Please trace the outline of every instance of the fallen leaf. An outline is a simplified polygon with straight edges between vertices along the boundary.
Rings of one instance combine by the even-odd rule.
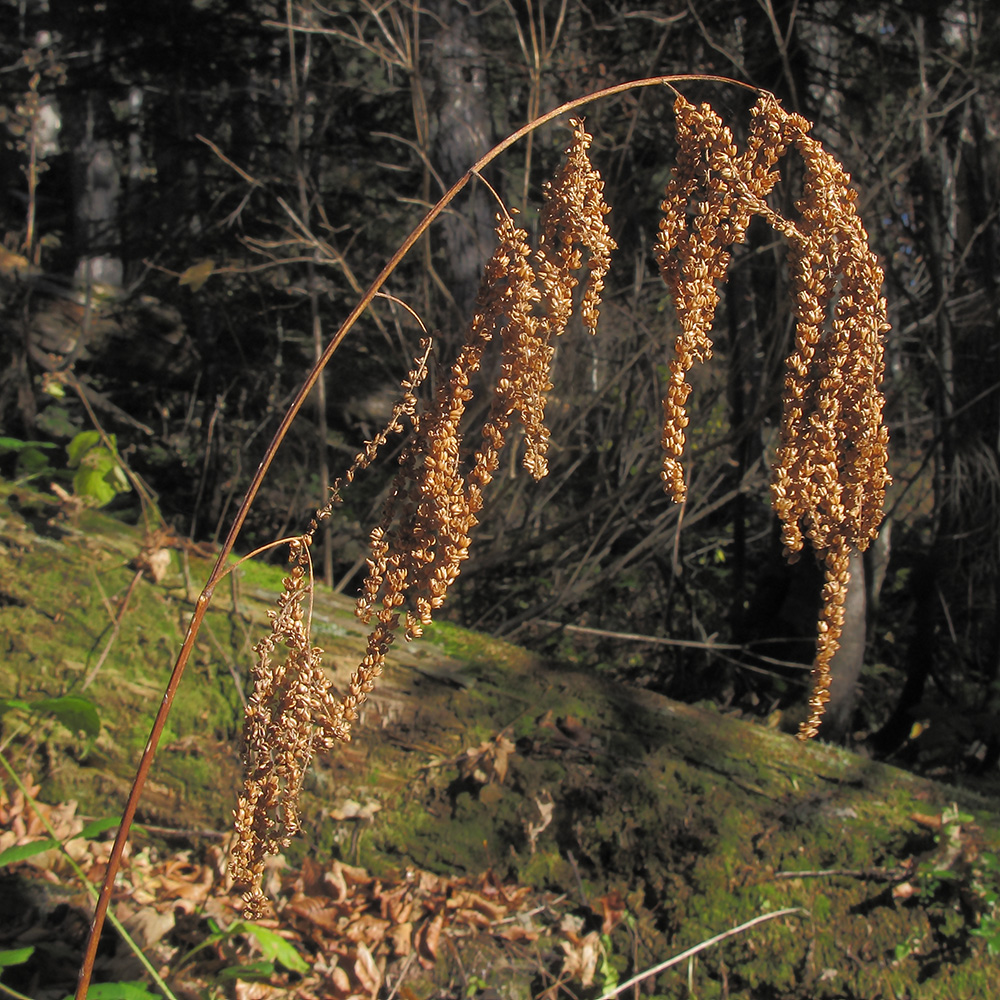
[[[601,950],[600,937],[597,931],[592,931],[575,944],[568,941],[561,942],[560,946],[566,955],[560,975],[579,980],[582,986],[588,987],[592,984]]]
[[[161,913],[149,905],[140,909],[124,922],[124,926],[140,948],[145,949],[159,941],[175,927],[175,917],[172,911]]]
[[[390,928],[386,936],[391,943],[394,954],[400,957],[404,957],[410,954],[412,950],[412,941],[413,925],[411,921],[406,921]]]
[[[526,832],[529,842],[530,853],[535,854],[538,836],[552,823],[554,811],[554,802],[551,795],[547,790],[543,789],[540,794],[533,799],[539,814],[539,820],[526,822]]]
[[[602,917],[602,934],[609,934],[622,920],[627,907],[620,893],[614,891],[601,896],[596,902],[601,909],[594,908]]]
[[[422,966],[426,969],[432,969],[435,963],[441,935],[444,924],[443,913],[438,913],[423,929],[420,935],[418,950],[418,958]]]
[[[137,570],[141,569],[151,577],[154,583],[160,583],[169,571],[171,560],[170,550],[166,548],[143,549],[133,564]]]
[[[364,944],[359,944],[357,950],[357,959],[354,965],[354,974],[373,1000],[377,997],[379,989],[382,983],[382,975],[369,950]]]

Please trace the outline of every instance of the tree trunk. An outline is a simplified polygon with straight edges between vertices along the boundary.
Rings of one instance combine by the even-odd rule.
[[[435,0],[426,6],[432,17],[426,18],[422,58],[430,123],[430,158],[445,185],[455,182],[493,143],[493,130],[488,101],[486,61],[477,35],[476,22],[465,6],[450,0]],[[495,207],[482,183],[470,184],[462,205],[444,218],[442,228],[448,273],[442,275],[459,314],[458,321],[462,327],[471,317],[483,265],[492,250]]]

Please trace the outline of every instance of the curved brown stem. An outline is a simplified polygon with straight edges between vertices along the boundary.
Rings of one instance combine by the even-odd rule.
[[[407,253],[473,177],[508,148],[538,128],[558,117],[597,100],[641,88],[685,82],[714,82],[738,87],[757,93],[759,88],[734,79],[715,75],[684,74],[660,76],[618,84],[567,102],[523,126],[482,156],[442,197],[426,214],[393,255],[334,335],[300,388],[274,435],[245,495],[203,591],[199,597],[135,775],[108,863],[106,874],[91,924],[88,942],[78,978],[75,1000],[86,1000],[98,943],[124,848],[164,725],[199,630],[218,583],[225,573],[225,565],[266,474],[293,421],[334,353]]]

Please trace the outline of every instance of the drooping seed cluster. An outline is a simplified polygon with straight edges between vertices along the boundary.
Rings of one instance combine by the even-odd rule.
[[[795,557],[807,537],[825,566],[809,719],[801,726],[800,738],[815,736],[829,695],[830,664],[842,633],[851,548],[863,551],[877,532],[885,499],[888,433],[882,419],[883,334],[889,329],[881,287],[884,280],[855,207],[856,195],[842,166],[809,134],[810,124],[803,117],[785,112],[772,95],[763,95],[754,107],[746,152],[738,155],[731,134],[707,104],[697,109],[679,96],[675,104],[680,152],[676,174],[667,186],[657,252],[664,279],[673,294],[681,324],[665,400],[664,479],[668,493],[682,501],[686,491],[680,461],[688,419],[684,408],[691,389],[685,378],[694,361],[709,358],[712,346],[709,333],[718,299],[717,282],[725,279],[731,243],[744,240],[751,216],[760,215],[786,239],[796,325],[795,346],[786,363],[780,443],[773,472],[772,501],[782,524],[786,554]],[[796,203],[798,219],[785,219],[765,202],[779,175],[772,168],[791,146],[799,152],[804,164],[803,196]]]
[[[407,638],[418,637],[457,579],[515,415],[524,428],[524,465],[536,480],[546,475],[548,438],[544,414],[554,352],[552,342],[570,322],[580,269],[588,270],[579,298],[583,326],[594,334],[613,242],[607,227],[603,183],[588,158],[591,137],[577,119],[563,169],[546,188],[537,251],[506,212],[496,220],[497,247],[487,264],[465,342],[447,372],[439,367],[433,399],[421,409],[415,393],[429,372],[432,343],[426,338],[388,425],[356,459],[304,535],[292,543],[292,568],[271,618],[271,633],[258,643],[253,692],[246,710],[243,789],[237,809],[231,873],[246,888],[247,915],[258,918],[267,907],[260,885],[266,856],[277,852],[298,829],[297,799],[311,755],[348,739],[361,705],[372,691],[401,625]],[[744,241],[751,218],[758,214],[787,240],[797,331],[785,378],[781,436],[771,492],[788,554],[798,553],[807,537],[826,566],[810,714],[799,735],[814,735],[829,694],[829,666],[841,634],[851,548],[863,550],[876,533],[885,496],[887,435],[882,419],[882,335],[888,329],[881,272],[870,250],[845,171],[809,134],[810,123],[783,110],[773,96],[764,94],[754,107],[746,148],[740,154],[730,132],[710,107],[676,99],[679,162],[665,193],[656,254],[682,323],[664,402],[663,479],[668,493],[681,502],[686,490],[680,459],[686,439],[689,370],[712,355],[710,333],[733,243]],[[319,524],[330,516],[342,485],[371,463],[390,434],[406,430],[412,431],[379,523],[370,534],[371,554],[356,614],[372,627],[365,654],[342,697],[332,690],[309,638],[310,546]],[[463,450],[462,426],[486,348],[495,336],[500,339],[500,370],[477,450]],[[805,177],[796,220],[785,219],[766,203],[779,175],[774,167],[791,146],[803,157]],[[277,647],[287,647],[283,663],[274,662]]]
[[[460,353],[447,371],[439,371],[433,401],[420,410],[415,392],[428,373],[429,341],[403,385],[404,397],[394,410],[387,428],[358,456],[304,536],[293,544],[294,566],[272,618],[272,633],[258,644],[253,694],[247,709],[244,738],[245,783],[236,814],[236,840],[231,859],[233,880],[246,886],[247,914],[258,917],[267,906],[259,885],[266,855],[276,853],[298,829],[297,798],[312,753],[348,739],[359,709],[381,675],[387,653],[402,625],[406,638],[416,638],[442,603],[466,560],[485,489],[495,475],[515,413],[524,427],[524,465],[536,480],[547,474],[548,431],[544,423],[545,398],[551,387],[552,338],[563,333],[572,314],[576,275],[586,261],[587,275],[581,295],[582,324],[592,333],[596,331],[602,288],[614,245],[604,219],[603,181],[588,160],[591,137],[577,119],[564,167],[546,189],[538,251],[532,252],[526,233],[505,213],[496,220],[497,247],[485,267],[474,314]],[[390,433],[403,431],[404,420],[412,427],[390,494],[371,536],[368,570],[355,612],[371,629],[365,654],[341,699],[334,695],[320,665],[321,650],[310,646],[303,603],[310,590],[308,551],[319,522],[330,516],[341,485],[371,463]],[[500,338],[500,370],[478,448],[471,456],[463,450],[462,421],[473,395],[472,380],[494,335]],[[274,668],[270,654],[281,643],[290,649],[284,664]]]
[[[600,297],[614,244],[603,217],[609,210],[603,198],[603,182],[587,156],[592,139],[575,118],[573,138],[558,176],[546,186],[538,250],[533,255],[525,233],[507,214],[497,217],[497,247],[487,264],[465,343],[427,411],[413,415],[413,433],[380,523],[371,534],[372,556],[357,612],[366,623],[375,615],[389,635],[398,627],[399,608],[405,609],[407,637],[417,636],[442,602],[468,556],[470,535],[483,504],[483,492],[497,469],[514,413],[524,428],[525,450],[523,464],[536,480],[546,475],[548,434],[544,421],[545,396],[551,388],[552,338],[563,334],[573,310],[573,294],[586,250],[588,273],[580,302],[584,324],[592,333],[596,328]],[[472,395],[471,376],[479,369],[486,347],[496,334],[500,339],[500,370],[479,445],[465,474],[460,425]],[[369,653],[379,661],[379,650],[370,648]]]
[[[789,240],[789,260],[797,322],[795,347],[787,362],[780,443],[773,478],[771,499],[783,525],[783,541],[789,554],[802,550],[804,534],[824,560],[825,574],[809,717],[799,732],[804,739],[816,734],[829,695],[830,668],[843,626],[851,549],[864,550],[879,530],[889,477],[887,471],[888,432],[883,422],[883,337],[889,328],[885,299],[880,295],[884,275],[869,247],[866,232],[855,208],[856,195],[842,166],[814,139],[803,133],[794,142],[805,164],[804,195],[796,205],[801,215],[796,236]]]
[[[248,919],[265,914],[267,905],[260,888],[265,856],[276,854],[299,829],[297,803],[305,771],[315,751],[329,748],[347,736],[343,708],[332,695],[321,666],[322,650],[310,644],[307,609],[303,607],[311,591],[308,536],[292,542],[292,567],[274,611],[269,612],[272,631],[255,646],[254,687],[245,711],[243,760],[244,784],[235,815],[235,834],[229,867],[235,882],[246,886],[245,903]],[[274,654],[279,645],[288,649],[284,659],[276,663]]]
[[[682,329],[675,342],[675,356],[669,364],[670,378],[664,399],[663,478],[668,494],[679,503],[685,499],[686,488],[681,460],[689,421],[685,405],[692,388],[686,377],[695,361],[704,362],[712,356],[711,329],[719,300],[718,283],[725,279],[731,256],[729,246],[744,240],[756,203],[762,203],[780,177],[772,168],[784,153],[791,138],[790,129],[770,112],[777,101],[770,95],[763,95],[753,109],[747,149],[739,155],[732,133],[707,103],[695,108],[680,95],[675,102],[676,125],[679,150],[676,169],[666,188],[655,251],[663,278],[671,292]]]

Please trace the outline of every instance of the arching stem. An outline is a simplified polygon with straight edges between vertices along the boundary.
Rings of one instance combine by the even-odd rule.
[[[271,441],[245,495],[206,584],[198,600],[135,774],[108,863],[105,877],[92,920],[85,954],[79,974],[75,1000],[86,1000],[98,944],[123,852],[141,795],[174,697],[216,587],[226,572],[226,563],[267,472],[292,423],[336,350],[408,252],[474,176],[510,147],[537,129],[560,116],[598,100],[646,87],[663,86],[686,82],[711,82],[734,86],[756,93],[758,88],[734,79],[715,75],[684,74],[659,76],[614,85],[569,101],[530,122],[503,140],[480,158],[442,197],[426,214],[393,255],[334,335],[306,378],[284,416]]]

